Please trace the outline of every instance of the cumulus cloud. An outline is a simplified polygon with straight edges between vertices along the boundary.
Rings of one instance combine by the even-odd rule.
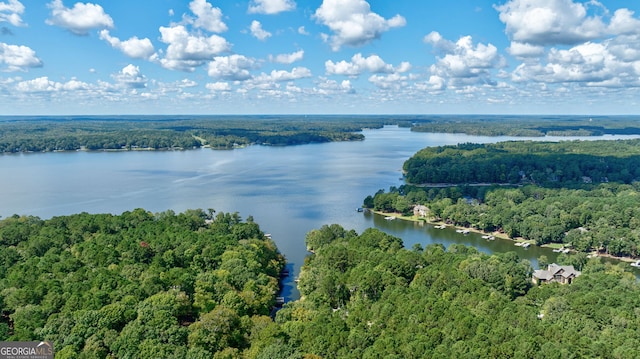
[[[401,75],[398,73],[394,73],[386,75],[375,74],[370,76],[368,81],[374,84],[378,88],[387,90],[391,89],[398,90],[402,87],[406,87],[406,81],[409,77]]]
[[[282,12],[294,10],[296,7],[296,3],[292,0],[252,0],[249,5],[248,11],[249,13],[272,14],[276,14]]]
[[[304,26],[300,26],[299,28],[298,26],[297,32],[302,35],[309,35],[309,34],[306,30]]]
[[[220,92],[224,92],[231,91],[231,87],[229,83],[227,82],[216,82],[212,83],[208,83],[204,86],[211,91]]]
[[[565,50],[551,49],[545,61],[523,63],[517,67],[511,77],[514,82],[525,82],[532,81],[546,83],[580,83],[587,86],[600,87],[640,87],[640,54],[637,49],[631,52],[619,52],[617,39],[600,43],[588,42]],[[627,43],[623,46],[633,47],[640,45],[640,40],[636,39],[635,42]]]
[[[23,22],[21,16],[24,12],[25,8],[21,2],[17,0],[10,0],[7,2],[0,2],[0,22],[7,22],[14,26],[22,26]]]
[[[404,17],[397,15],[389,19],[385,19],[381,16],[371,11],[369,3],[364,0],[323,0],[322,4],[315,12],[315,18],[328,27],[333,31],[333,35],[326,37],[326,41],[330,42],[333,50],[336,51],[345,45],[352,46],[361,46],[381,37],[382,34],[392,28],[406,26],[406,21]]]
[[[40,67],[42,66],[42,62],[36,55],[35,51],[28,47],[27,46],[11,45],[4,43],[0,43],[0,65],[6,65],[6,71],[24,71],[29,68]]]
[[[510,54],[516,57],[523,58],[539,57],[544,54],[545,50],[544,46],[534,45],[528,44],[515,41],[512,41],[510,46],[507,50]]]
[[[274,56],[270,55],[269,57],[270,61],[282,64],[291,64],[304,58],[304,50],[300,50],[298,51],[293,53],[287,54],[281,54]]]
[[[342,94],[353,94],[356,92],[349,80],[344,80],[340,82],[335,81],[330,79],[322,78],[322,81],[317,84],[317,88],[313,90],[315,93],[323,95]]]
[[[208,74],[210,77],[233,81],[243,81],[251,78],[250,70],[254,69],[257,65],[255,60],[241,55],[234,54],[230,56],[222,56],[216,57],[209,63],[208,70]]]
[[[77,35],[86,35],[91,29],[106,28],[111,28],[114,26],[112,18],[108,15],[100,5],[89,3],[77,3],[71,8],[67,8],[63,5],[62,0],[55,0],[47,5],[51,10],[51,17],[45,21],[47,24],[62,27]]]
[[[356,53],[349,62],[343,60],[336,63],[330,60],[326,61],[325,64],[326,73],[330,75],[334,75],[357,76],[366,71],[374,73],[384,73],[403,72],[408,71],[410,67],[410,63],[403,63],[396,69],[391,65],[385,63],[378,55],[371,55],[365,58],[360,53]]]
[[[587,4],[573,2],[572,0],[512,0],[495,8],[499,11],[499,18],[506,26],[506,32],[513,41],[537,45],[574,44],[598,38],[605,33],[606,27],[601,18],[597,16],[587,16]]]
[[[432,45],[435,49],[439,50],[444,56],[438,57],[437,63],[431,66],[431,72],[436,82],[438,78],[448,79],[449,83],[453,86],[458,86],[474,84],[491,84],[491,70],[505,66],[506,63],[503,57],[499,55],[496,47],[491,44],[485,45],[480,43],[474,46],[471,36],[466,36],[462,37],[455,43],[445,39],[438,33],[432,32],[424,38],[425,43]]]
[[[640,20],[633,17],[634,13],[633,11],[626,9],[619,9],[615,11],[613,18],[612,17],[608,28],[609,32],[616,34],[636,34],[640,33]]]
[[[89,84],[73,79],[64,83],[57,82],[50,80],[46,77],[41,77],[16,83],[15,87],[17,91],[34,93],[43,92],[71,91],[86,90],[90,88]]]
[[[160,27],[161,36],[160,40],[164,43],[168,44],[165,57],[160,60],[161,65],[166,68],[174,70],[193,71],[198,67],[213,59],[216,55],[230,50],[230,44],[223,38],[215,34],[210,36],[198,35],[191,35],[183,25],[176,25],[171,27]]]
[[[640,87],[640,21],[630,9],[617,9],[611,16],[610,11],[596,1],[579,3],[571,0],[511,0],[503,5],[495,7],[500,13],[500,18],[506,25],[506,31],[511,41],[511,46],[507,49],[510,54],[524,60],[511,74],[511,80],[517,83],[538,82],[545,84],[578,84],[589,87]],[[589,7],[597,7],[604,15],[594,15]],[[561,47],[556,45],[571,45]]]
[[[262,28],[262,24],[258,21],[257,20],[253,20],[250,26],[250,29],[251,35],[260,40],[263,41],[272,36],[271,32],[266,31]]]
[[[274,82],[291,81],[304,78],[308,78],[312,76],[312,72],[308,68],[302,67],[294,67],[291,71],[279,70],[274,70],[269,74],[262,74],[254,79],[255,82],[266,83]]]
[[[139,67],[129,64],[116,74],[112,75],[112,76],[121,86],[129,88],[145,88],[147,83],[147,79],[140,71]]]
[[[117,49],[124,53],[127,56],[132,58],[149,59],[154,55],[155,50],[151,42],[148,38],[140,39],[135,36],[127,40],[122,41],[115,37],[111,36],[108,30],[105,29],[100,32],[100,39],[107,41],[112,47]]]
[[[227,31],[227,25],[222,20],[222,11],[218,8],[213,6],[205,0],[194,0],[189,3],[189,8],[196,16],[195,20],[189,19],[195,27],[204,29],[211,32],[221,33]]]

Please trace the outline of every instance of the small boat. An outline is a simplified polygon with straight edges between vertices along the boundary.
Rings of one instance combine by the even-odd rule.
[[[488,235],[484,235],[480,237],[484,239],[488,239],[492,236]]]
[[[570,252],[570,249],[566,248],[565,247],[562,251],[562,253],[566,254]]]
[[[636,267],[640,267],[640,260],[638,260],[630,264],[631,266]]]
[[[384,218],[386,219],[384,220],[393,220],[397,218],[393,216],[388,216]]]
[[[434,228],[439,229],[445,229],[446,227],[446,225],[442,224],[444,225],[438,225],[434,226]]]
[[[562,248],[554,249],[551,251],[554,252],[559,253],[563,251],[564,250],[563,246]]]
[[[513,245],[518,246],[523,246],[524,244],[524,242],[517,242]]]
[[[492,241],[495,240],[495,236],[489,236],[488,240]]]
[[[465,235],[470,233],[470,231],[468,230],[463,230],[463,232],[461,233],[465,234]]]
[[[526,242],[522,244],[523,249],[524,248],[528,248],[531,244],[527,242]]]

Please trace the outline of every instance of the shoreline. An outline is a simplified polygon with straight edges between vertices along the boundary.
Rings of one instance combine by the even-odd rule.
[[[491,235],[497,238],[511,241],[517,243],[525,243],[542,248],[549,248],[554,249],[564,247],[564,245],[559,243],[552,243],[539,246],[536,244],[534,240],[527,240],[521,237],[512,238],[502,232],[495,231],[493,232],[487,232],[471,227],[465,227],[457,226],[441,221],[432,221],[424,217],[408,216],[404,216],[398,213],[392,213],[377,211],[370,209],[365,209],[376,215],[387,217],[393,217],[396,219],[413,222],[420,223],[420,222],[434,226],[443,225],[447,227],[451,227],[457,230],[467,230],[474,233],[485,235]],[[627,257],[619,257],[608,254],[593,251],[588,253],[584,252],[578,252],[574,249],[570,249],[570,253],[585,253],[593,257],[602,257],[621,261],[627,263],[633,263],[639,260],[638,259]]]

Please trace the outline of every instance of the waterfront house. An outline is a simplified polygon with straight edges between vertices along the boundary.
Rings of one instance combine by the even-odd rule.
[[[579,271],[575,270],[573,266],[561,266],[557,264],[553,263],[548,266],[546,270],[535,270],[533,274],[532,281],[536,284],[548,283],[553,282],[557,282],[563,284],[569,284],[577,277],[582,273]]]
[[[414,205],[413,211],[414,215],[420,217],[426,217],[429,210],[428,207],[427,207],[423,205],[416,205],[415,207]]]

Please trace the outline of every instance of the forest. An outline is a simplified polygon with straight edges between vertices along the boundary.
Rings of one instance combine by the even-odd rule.
[[[480,116],[396,115],[392,116],[358,115],[324,115],[214,116],[147,116],[25,117],[0,117],[0,153],[40,152],[86,150],[174,150],[206,147],[216,149],[231,149],[255,144],[279,146],[338,141],[353,141],[364,140],[361,130],[380,128],[385,125],[395,125],[409,128],[413,131],[444,133],[465,133],[471,135],[496,136],[599,136],[607,134],[640,134],[637,117],[605,116],[590,118],[575,116],[536,117],[528,116]]]
[[[388,192],[382,190],[364,200],[364,206],[380,211],[410,214],[414,205],[426,205],[429,209],[428,220],[442,221],[463,227],[471,227],[487,232],[501,232],[512,238],[522,238],[535,241],[538,245],[558,243],[582,253],[596,252],[619,257],[640,257],[640,203],[639,140],[619,141],[505,142],[494,144],[463,144],[422,149],[404,163],[407,181],[417,184],[390,188]]]
[[[193,358],[232,357],[238,353],[258,349],[276,338],[271,338],[271,314],[285,261],[273,242],[250,217],[243,221],[238,214],[217,213],[213,210],[189,210],[179,214],[169,211],[153,214],[140,209],[118,215],[85,213],[42,220],[36,217],[14,216],[0,221],[0,341],[48,340],[53,342],[57,358]]]
[[[379,128],[389,123],[389,119],[378,117],[331,117],[317,116],[313,117],[291,116],[276,117],[266,116],[218,116],[214,117],[198,116],[190,117],[140,116],[138,117],[69,117],[4,118],[0,122],[0,153],[65,151],[82,150],[190,149],[204,147],[216,149],[230,149],[254,144],[278,146],[337,141],[350,141],[361,140],[365,137],[359,132],[364,128]]]
[[[52,340],[58,358],[254,358],[258,359],[369,358],[635,358],[640,347],[640,292],[635,276],[619,267],[602,263],[596,257],[580,264],[582,274],[569,285],[553,284],[534,286],[531,281],[531,264],[512,253],[488,255],[462,245],[403,248],[402,240],[373,228],[359,234],[335,224],[309,231],[305,239],[309,252],[297,280],[301,298],[287,303],[273,316],[272,310],[284,261],[277,248],[250,217],[243,222],[239,215],[192,209],[178,214],[168,211],[154,214],[138,209],[118,215],[85,213],[42,220],[36,217],[14,216],[0,221],[0,243],[3,255],[0,259],[0,340]],[[570,257],[562,255],[558,259],[570,261]]]
[[[510,141],[491,144],[477,144],[467,143],[455,145],[424,148],[407,160],[403,167],[408,182],[413,184],[436,183],[459,184],[496,183],[525,184],[536,184],[548,187],[573,186],[584,183],[619,182],[628,184],[640,178],[640,139],[627,140],[569,141],[551,142],[525,141]]]
[[[566,116],[559,115],[551,116],[519,116],[497,115],[493,116],[479,115],[436,115],[423,118],[412,123],[412,130],[419,132],[446,133],[461,133],[478,136],[506,136],[529,137],[554,136],[591,136],[614,135],[640,135],[640,128],[638,124],[639,116]]]
[[[445,249],[442,245],[416,246],[410,249],[403,248],[401,240],[375,229],[367,229],[360,235],[336,225],[328,225],[307,234],[306,242],[311,252],[301,270],[298,286],[303,299],[289,303],[277,314],[276,321],[287,335],[287,346],[279,346],[280,353],[292,353],[288,356],[271,356],[282,358],[300,358],[304,354],[312,354],[317,358],[636,358],[640,345],[639,287],[635,276],[619,267],[601,263],[597,258],[591,259],[582,266],[582,274],[570,285],[553,284],[533,286],[530,279],[532,269],[528,261],[519,259],[513,252],[490,255],[479,253],[476,249],[455,244]]]

